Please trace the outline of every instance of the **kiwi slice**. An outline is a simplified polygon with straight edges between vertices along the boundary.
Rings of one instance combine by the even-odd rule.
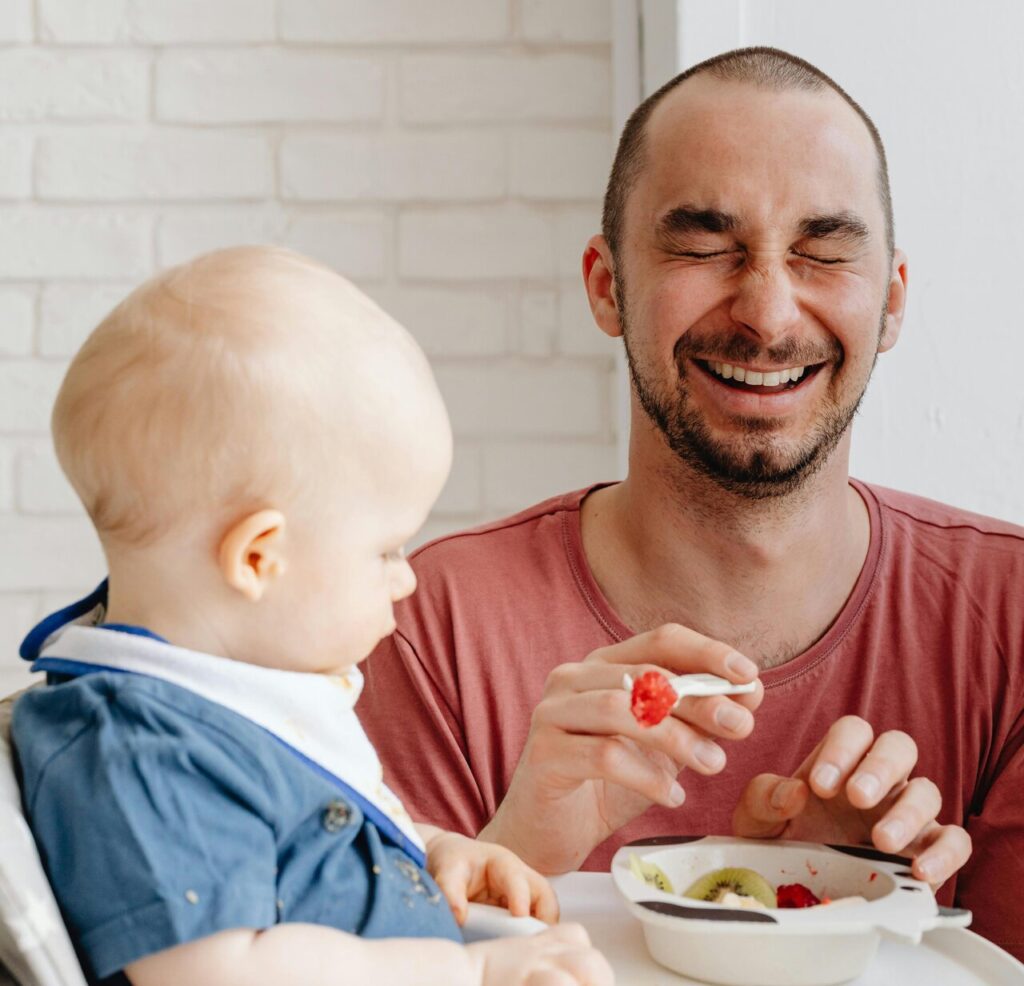
[[[629,860],[631,873],[639,880],[659,890],[669,893],[674,893],[672,883],[662,869],[653,863],[642,859],[635,854],[630,853]]]
[[[683,897],[711,902],[719,902],[729,892],[756,899],[769,908],[773,909],[777,907],[776,894],[769,882],[757,872],[750,869],[738,867],[730,867],[712,871],[699,878],[684,892]]]

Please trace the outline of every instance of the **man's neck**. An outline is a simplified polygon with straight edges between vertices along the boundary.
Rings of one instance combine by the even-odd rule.
[[[621,484],[594,492],[584,501],[581,519],[585,554],[599,586],[624,623],[639,633],[666,622],[678,622],[730,644],[767,668],[785,662],[806,650],[828,630],[848,597],[866,558],[870,532],[866,506],[847,480],[845,446],[795,493],[771,500],[749,500],[725,494],[708,480],[664,463],[649,469],[631,460],[630,476]]]

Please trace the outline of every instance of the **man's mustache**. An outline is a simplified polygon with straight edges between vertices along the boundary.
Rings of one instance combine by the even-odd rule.
[[[746,336],[735,333],[718,333],[698,336],[688,332],[677,341],[674,347],[674,357],[681,370],[686,359],[699,358],[710,361],[753,364],[765,368],[799,365],[806,366],[829,362],[840,364],[843,358],[843,350],[838,340],[812,345],[796,340],[785,340],[775,345],[765,348]]]

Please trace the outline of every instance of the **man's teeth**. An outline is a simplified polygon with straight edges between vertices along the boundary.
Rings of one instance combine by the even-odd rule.
[[[779,371],[764,372],[749,370],[726,363],[712,362],[707,364],[716,374],[726,379],[733,379],[754,386],[776,386],[782,383],[794,382],[800,379],[806,370],[805,366],[785,368]]]

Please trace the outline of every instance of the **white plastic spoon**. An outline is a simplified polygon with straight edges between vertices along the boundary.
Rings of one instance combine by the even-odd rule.
[[[735,684],[724,678],[710,673],[695,673],[671,677],[666,675],[667,681],[677,696],[677,701],[686,696],[701,697],[720,695],[747,694],[756,690],[756,681],[743,684]],[[623,678],[623,688],[631,693],[635,681],[630,674],[626,673]]]

